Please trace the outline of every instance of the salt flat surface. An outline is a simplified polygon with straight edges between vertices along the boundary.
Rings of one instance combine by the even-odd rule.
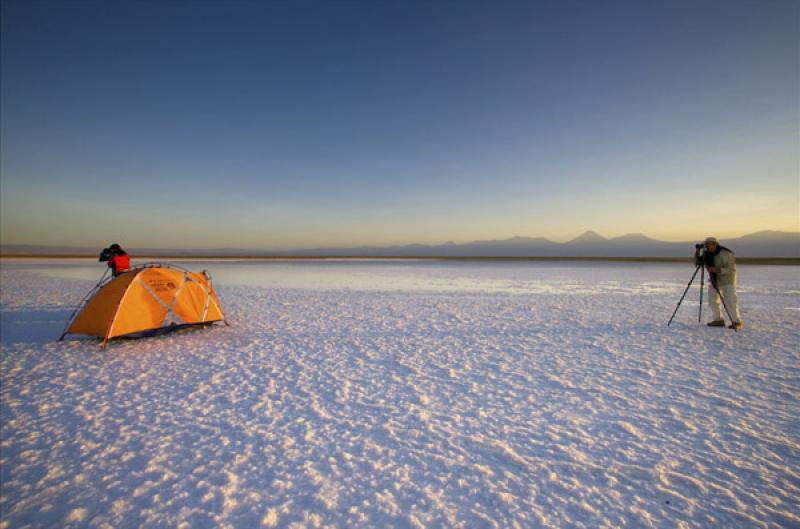
[[[796,267],[740,267],[740,295],[746,328],[740,333],[697,325],[697,290],[692,290],[670,329],[665,326],[693,270],[682,265],[553,263],[181,263],[194,269],[209,268],[231,324],[147,339],[115,341],[103,352],[94,340],[78,337],[55,343],[72,308],[101,275],[95,263],[44,265],[37,261],[0,262],[0,421],[0,527],[351,528],[643,528],[800,527],[800,270]]]

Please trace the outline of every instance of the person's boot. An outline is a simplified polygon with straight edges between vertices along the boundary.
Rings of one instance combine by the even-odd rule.
[[[727,327],[730,329],[739,330],[743,328],[743,324],[741,321],[737,321],[732,323]]]
[[[708,326],[713,327],[725,327],[725,323],[724,320],[719,319],[721,320],[715,320],[707,323]]]

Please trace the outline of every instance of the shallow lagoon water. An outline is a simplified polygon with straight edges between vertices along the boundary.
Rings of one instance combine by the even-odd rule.
[[[486,261],[351,259],[300,260],[228,260],[174,259],[166,262],[196,271],[208,270],[217,286],[249,286],[311,290],[404,291],[427,291],[477,293],[542,294],[603,292],[672,294],[678,284],[686,285],[694,270],[691,265],[678,263],[650,263],[565,261]],[[2,259],[0,267],[8,269],[23,269],[50,276],[70,279],[99,280],[105,270],[104,265],[92,259],[65,259],[50,261],[38,259]],[[800,294],[800,269],[796,267],[756,266],[739,266],[740,291],[745,292],[758,288],[778,293]],[[757,281],[758,287],[749,284],[751,277]],[[698,289],[699,276],[692,287]],[[133,260],[134,265],[146,262]]]

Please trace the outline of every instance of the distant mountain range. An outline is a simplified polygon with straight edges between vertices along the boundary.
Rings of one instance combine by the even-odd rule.
[[[320,248],[278,252],[261,250],[225,248],[190,250],[155,248],[129,248],[132,256],[171,256],[200,257],[221,256],[330,257],[354,256],[373,257],[588,257],[671,258],[692,256],[694,244],[702,241],[671,242],[659,241],[640,234],[630,234],[614,238],[606,238],[593,231],[588,231],[570,241],[561,244],[545,238],[516,237],[500,240],[485,240],[459,244],[451,242],[440,245],[413,244],[400,246],[377,247],[369,246],[342,248]],[[723,245],[733,250],[738,257],[761,258],[800,258],[800,232],[762,231],[741,237],[721,240]],[[98,255],[101,248],[90,248],[0,244],[0,254],[7,256],[21,255]]]
[[[489,257],[687,257],[693,254],[695,241],[687,242],[668,242],[655,240],[642,234],[631,234],[608,239],[593,231],[588,231],[563,244],[544,238],[516,237],[500,240],[488,240],[459,244],[450,242],[440,245],[423,245],[419,244],[385,247],[321,248],[289,252],[293,255],[304,256],[343,256],[348,255],[371,256],[394,256]],[[732,249],[737,256],[746,257],[800,258],[800,232],[763,231],[737,238],[722,240],[722,244]]]

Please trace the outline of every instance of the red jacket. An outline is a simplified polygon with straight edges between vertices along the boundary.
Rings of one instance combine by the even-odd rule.
[[[115,255],[108,261],[108,265],[112,270],[113,275],[115,276],[130,269],[130,257],[126,254],[121,255]]]

